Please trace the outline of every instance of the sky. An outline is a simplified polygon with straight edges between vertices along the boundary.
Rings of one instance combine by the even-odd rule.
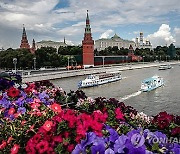
[[[153,47],[169,45],[170,43],[174,43],[176,47],[180,47],[180,9],[179,0],[103,0],[0,0],[0,48],[8,49],[9,47],[14,48],[19,48],[22,35],[23,23],[25,26],[29,43],[32,44],[33,37],[37,43],[42,40],[63,41],[64,37],[66,38],[66,43],[70,45],[77,45],[81,44],[84,34],[85,22],[87,10],[89,10],[89,14],[92,34],[94,40],[101,38],[111,38],[115,33],[123,39],[132,40],[139,36],[139,32],[143,32],[144,36],[144,40],[148,40],[152,43]]]

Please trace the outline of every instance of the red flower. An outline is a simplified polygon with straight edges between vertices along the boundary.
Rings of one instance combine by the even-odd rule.
[[[18,144],[14,144],[13,148],[11,148],[11,154],[17,154],[19,150],[20,146]]]
[[[56,135],[53,139],[53,141],[60,143],[63,142],[63,139],[61,135],[57,136]]]
[[[120,108],[116,108],[115,111],[116,115],[116,119],[120,120],[124,120],[124,114],[122,113]]]
[[[70,144],[69,146],[68,144],[67,150],[68,152],[72,152],[75,146],[73,145],[75,144]]]
[[[176,127],[172,129],[171,134],[173,136],[179,135],[180,133],[180,127]]]
[[[41,135],[37,133],[35,136],[34,134],[33,141],[35,144],[39,143],[40,139],[41,139]]]
[[[7,142],[8,144],[13,140],[12,136],[8,138]]]
[[[48,120],[44,123],[43,127],[46,131],[50,131],[53,124],[53,122],[52,121],[48,121]]]
[[[168,112],[160,112],[159,114],[154,117],[153,122],[155,124],[161,129],[163,129],[169,126],[170,124],[173,120],[173,116],[168,114],[166,113]]]
[[[10,108],[8,112],[9,116],[10,115],[14,114],[15,110],[14,108]]]
[[[32,103],[31,106],[32,109],[39,109],[37,108],[41,105],[38,103]]]
[[[9,97],[14,97],[12,98],[19,96],[20,92],[19,89],[12,87],[8,89],[7,94]]]
[[[22,114],[18,113],[15,113],[14,116],[16,118],[20,116]]]
[[[62,110],[60,105],[56,103],[55,103],[51,105],[51,109],[55,112],[60,113]]]
[[[0,145],[0,150],[4,149],[5,148],[7,143],[6,144],[6,140],[5,142],[4,139]]]
[[[0,100],[4,97],[1,95],[0,98]]]
[[[21,123],[21,124],[23,127],[26,122],[26,120],[23,120]]]
[[[48,151],[49,147],[49,146],[48,142],[43,140],[44,141],[42,141],[36,145],[36,149],[38,149],[38,152],[41,154],[47,151]]]

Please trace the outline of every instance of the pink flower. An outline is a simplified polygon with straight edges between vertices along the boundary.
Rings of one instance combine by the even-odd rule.
[[[41,154],[47,151],[48,151],[49,147],[49,145],[47,141],[44,140],[42,141],[36,145],[36,149],[38,149],[38,152]]]
[[[11,148],[11,154],[17,154],[19,150],[20,146],[18,144],[14,144],[13,148]]]
[[[51,105],[51,109],[55,112],[60,113],[62,110],[60,105],[56,103],[55,103]]]
[[[14,108],[10,108],[8,112],[9,115],[13,115],[15,111],[15,109]]]
[[[69,146],[68,144],[67,150],[68,152],[72,152],[75,146],[73,145],[75,144],[70,144]]]
[[[63,142],[63,139],[61,135],[57,136],[56,135],[53,139],[53,141],[60,143]]]
[[[53,124],[53,122],[48,120],[44,123],[43,127],[46,131],[50,131]]]
[[[7,141],[8,145],[13,139],[12,136],[10,136]]]
[[[115,111],[116,115],[116,119],[120,120],[124,120],[124,114],[122,113],[120,108],[116,108]]]
[[[4,149],[5,148],[7,144],[6,141],[5,142],[4,139],[0,145],[0,150]]]
[[[32,103],[31,106],[32,109],[38,109],[39,106],[40,108],[40,104],[38,103]]]

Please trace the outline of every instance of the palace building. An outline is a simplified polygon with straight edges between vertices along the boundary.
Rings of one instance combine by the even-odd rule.
[[[115,46],[119,48],[117,49],[124,48],[129,48],[130,45],[134,48],[136,45],[134,41],[125,40],[120,37],[116,34],[112,37],[110,38],[102,38],[98,40],[95,41],[95,47],[97,50],[98,51],[104,50],[106,48],[111,47],[115,47]]]
[[[64,37],[64,42],[57,42],[49,40],[48,41],[44,40],[41,41],[36,43],[36,48],[38,49],[42,47],[51,47],[56,48],[57,52],[60,46],[61,47],[66,47],[67,45]]]
[[[146,48],[152,49],[152,45],[151,45],[150,41],[146,40],[145,41],[144,43],[143,33],[141,32],[140,31],[140,35],[139,39],[137,36],[135,43],[134,41],[126,40],[123,39],[116,34],[113,37],[109,38],[102,38],[95,41],[95,50],[96,48],[98,52],[99,51],[106,49],[104,48],[113,47],[118,47],[118,49],[122,48],[126,48],[128,49],[130,45],[135,49],[138,48],[142,49],[141,48],[145,49]]]
[[[92,38],[91,30],[90,26],[90,22],[88,13],[88,9],[87,11],[86,24],[84,36],[84,40],[82,41],[83,53],[83,65],[85,68],[88,67],[94,66],[94,40]]]

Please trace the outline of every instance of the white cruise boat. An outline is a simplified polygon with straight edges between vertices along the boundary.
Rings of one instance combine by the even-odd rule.
[[[170,69],[172,68],[170,64],[164,64],[159,66],[159,70],[163,70]]]
[[[158,76],[153,76],[153,77],[143,80],[141,84],[141,91],[145,92],[150,91],[162,86],[164,83],[163,78]]]
[[[97,86],[103,84],[105,84],[111,82],[117,81],[122,79],[121,76],[120,72],[112,72],[108,73],[93,75],[88,75],[85,80],[81,80],[78,84],[78,88],[82,88],[89,87]]]

